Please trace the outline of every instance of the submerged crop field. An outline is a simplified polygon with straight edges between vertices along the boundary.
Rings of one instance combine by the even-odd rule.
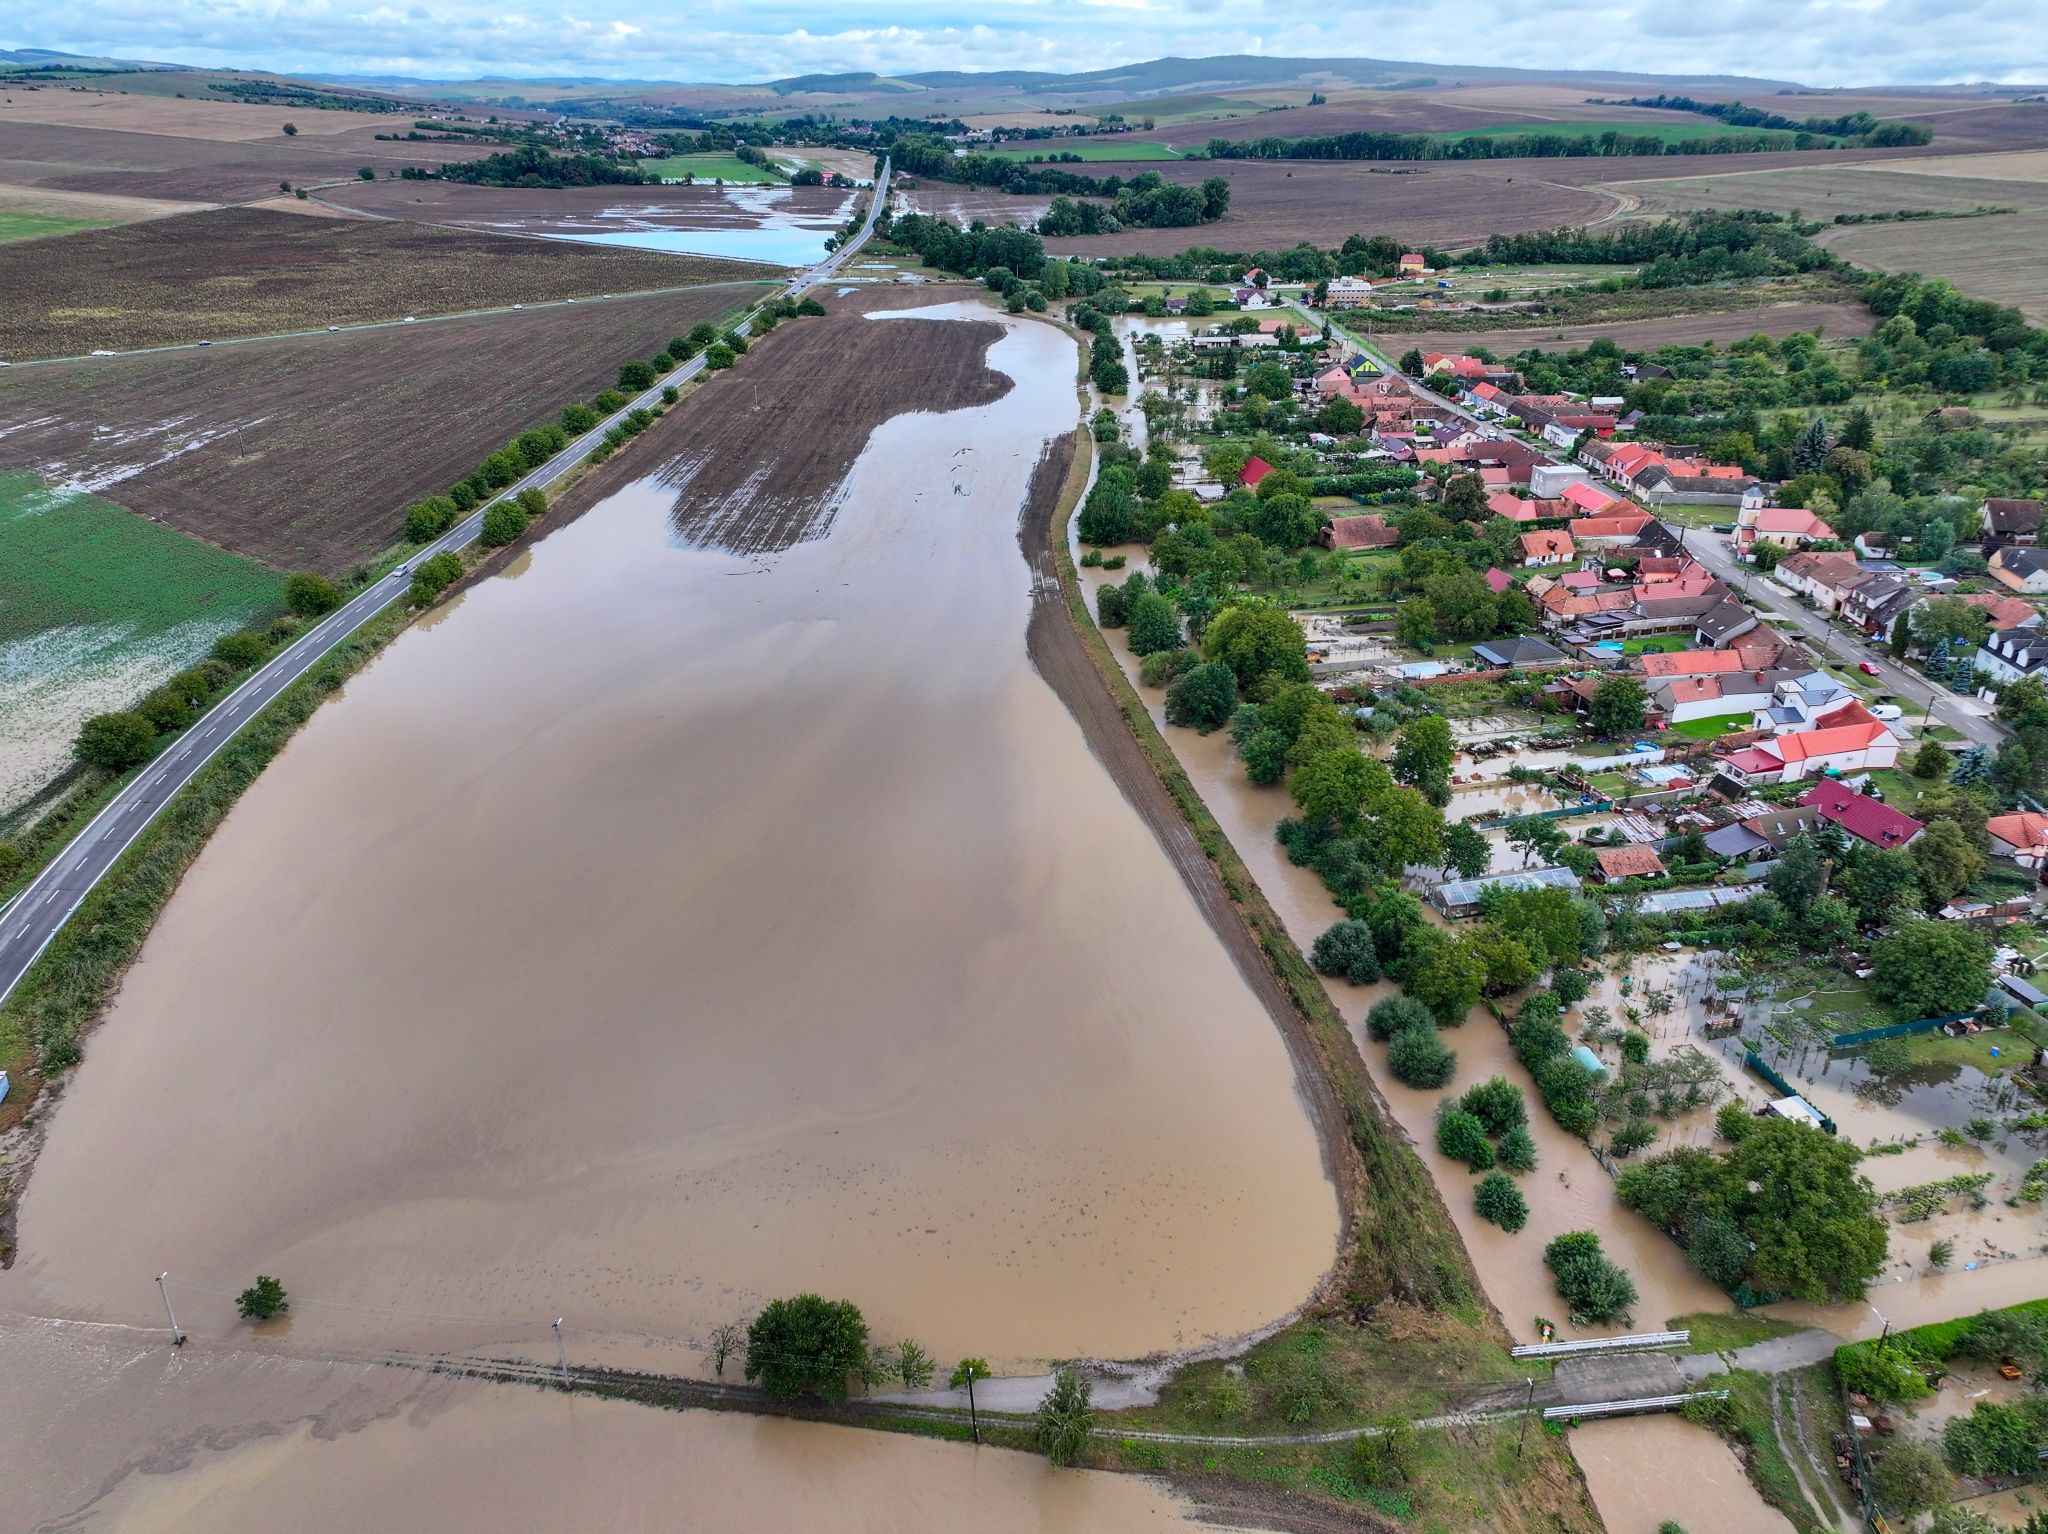
[[[10,809],[64,767],[76,726],[95,712],[119,708],[202,653],[213,639],[276,606],[280,588],[274,573],[89,494],[52,490],[35,474],[0,471],[0,813]]]

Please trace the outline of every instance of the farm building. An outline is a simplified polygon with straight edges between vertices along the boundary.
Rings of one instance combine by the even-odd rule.
[[[1335,550],[1373,550],[1391,548],[1398,542],[1399,533],[1376,514],[1337,517],[1317,531],[1315,541],[1324,548]]]

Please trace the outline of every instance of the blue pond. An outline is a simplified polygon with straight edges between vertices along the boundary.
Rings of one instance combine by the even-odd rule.
[[[754,261],[787,267],[809,267],[823,258],[830,229],[793,227],[761,227],[706,230],[647,229],[591,234],[565,234],[550,236],[585,243]]]

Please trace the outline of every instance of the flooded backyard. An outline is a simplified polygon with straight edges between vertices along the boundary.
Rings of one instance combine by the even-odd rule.
[[[562,1315],[571,1360],[694,1370],[708,1330],[809,1287],[860,1303],[879,1341],[913,1335],[944,1360],[1135,1356],[1257,1328],[1298,1306],[1333,1260],[1338,1208],[1280,1036],[1169,862],[1024,653],[1031,584],[1016,526],[1041,450],[1075,423],[1072,343],[1049,327],[959,306],[858,321],[926,358],[978,335],[1007,392],[970,410],[899,416],[874,431],[833,497],[829,526],[778,552],[745,555],[687,543],[689,476],[631,481],[396,643],[314,719],[236,808],[174,897],[64,1097],[20,1212],[21,1261],[0,1279],[0,1311],[119,1329],[152,1325],[163,1270],[198,1351],[250,1336],[232,1298],[259,1271],[284,1278],[293,1306],[263,1341],[305,1356],[407,1347],[554,1356],[549,1322]],[[538,1400],[418,1413],[337,1444],[249,1447],[194,1471],[195,1504],[261,1527],[287,1487],[355,1481],[362,1509],[405,1506],[424,1454],[490,1467],[611,1407]],[[733,1454],[782,1486],[752,1527],[796,1522],[833,1481],[781,1477],[784,1460],[843,1461],[814,1430],[647,1415],[679,1468]],[[1049,1527],[1100,1527],[1121,1515],[1025,1489]],[[741,389],[776,357],[781,335],[716,389]],[[885,369],[808,388],[898,391]],[[166,1506],[143,1501],[117,1526],[164,1526]],[[921,1527],[922,1488],[891,1526]]]

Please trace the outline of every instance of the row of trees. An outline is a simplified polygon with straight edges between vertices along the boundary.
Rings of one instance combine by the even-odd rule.
[[[778,1398],[814,1395],[840,1401],[856,1383],[867,1389],[898,1381],[906,1390],[930,1387],[938,1368],[931,1354],[912,1338],[882,1347],[872,1343],[867,1322],[856,1304],[808,1293],[772,1301],[743,1329],[736,1323],[714,1329],[707,1349],[718,1375],[743,1347],[745,1378]],[[1059,1369],[1035,1414],[1033,1437],[1038,1446],[1057,1465],[1069,1465],[1080,1457],[1093,1431],[1092,1385],[1073,1369]],[[969,1390],[992,1375],[986,1360],[968,1357],[956,1365],[949,1378],[950,1388]]]
[[[1205,147],[1206,158],[1220,159],[1359,161],[1363,160],[1416,161],[1742,154],[1789,148],[1804,149],[1835,147],[1829,139],[1812,135],[1787,136],[1769,131],[1737,131],[1709,136],[1672,138],[1657,132],[1640,133],[1619,127],[1594,131],[1534,131],[1421,134],[1364,130],[1309,137],[1267,137],[1243,140],[1212,139]]]
[[[1712,118],[1731,126],[1793,132],[1810,137],[1853,140],[1853,147],[1900,147],[1930,144],[1934,132],[1923,124],[1881,119],[1861,110],[1830,117],[1812,116],[1800,119],[1733,101],[1703,101],[1687,96],[1660,93],[1656,96],[1603,101],[1596,98],[1594,103],[1687,112]]]

